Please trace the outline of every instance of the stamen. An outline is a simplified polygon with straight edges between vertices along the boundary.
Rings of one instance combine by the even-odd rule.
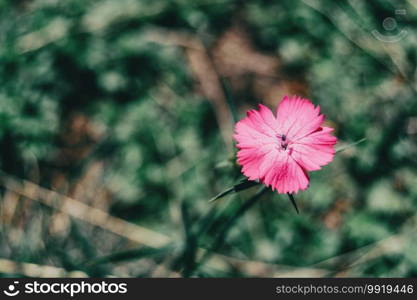
[[[275,136],[283,141],[286,141],[286,135],[284,134],[280,135],[282,134],[278,134]]]
[[[281,149],[287,150],[288,145],[287,138],[285,134],[278,134],[275,136],[281,140],[280,147],[281,145]]]

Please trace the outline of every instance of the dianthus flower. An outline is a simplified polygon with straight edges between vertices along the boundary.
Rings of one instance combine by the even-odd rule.
[[[257,180],[280,193],[296,193],[300,190],[305,190],[309,185],[309,179],[308,172],[318,170],[323,166],[331,162],[335,154],[334,146],[338,139],[331,134],[332,128],[323,126],[324,115],[320,113],[320,106],[315,107],[310,100],[295,96],[290,98],[286,95],[279,104],[275,116],[270,109],[263,105],[259,104],[259,110],[251,110],[247,112],[247,116],[236,124],[234,137],[238,146],[237,161],[242,167],[242,172],[250,180]]]

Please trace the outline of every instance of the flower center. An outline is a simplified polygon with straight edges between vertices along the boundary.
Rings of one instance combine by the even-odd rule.
[[[288,146],[289,143],[285,134],[277,134],[277,138],[279,139],[281,149],[283,150],[287,150]]]

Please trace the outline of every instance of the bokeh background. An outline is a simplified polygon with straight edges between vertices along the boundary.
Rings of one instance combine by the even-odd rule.
[[[0,0],[0,276],[245,277],[312,276],[417,276],[417,5],[415,1],[223,0],[18,0]],[[268,191],[260,196],[256,186],[209,203],[211,198],[236,184],[243,178],[235,161],[235,150],[232,138],[233,124],[260,102],[274,109],[285,94],[308,97],[321,107],[339,140],[335,160],[320,171],[312,173],[310,189],[295,196],[301,212],[298,216],[287,197]]]

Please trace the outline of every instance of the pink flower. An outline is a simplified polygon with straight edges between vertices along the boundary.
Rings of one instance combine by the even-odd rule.
[[[331,135],[332,128],[322,126],[324,115],[320,114],[320,106],[315,107],[309,100],[295,96],[291,98],[285,96],[278,106],[276,116],[264,105],[259,104],[259,111],[255,110],[248,111],[247,116],[236,124],[234,138],[236,139],[239,150],[237,154],[237,161],[242,167],[242,172],[250,180],[258,180],[279,193],[295,193],[301,190],[305,190],[309,185],[308,171],[319,170],[323,166],[331,162],[335,154],[334,146],[338,138]]]

